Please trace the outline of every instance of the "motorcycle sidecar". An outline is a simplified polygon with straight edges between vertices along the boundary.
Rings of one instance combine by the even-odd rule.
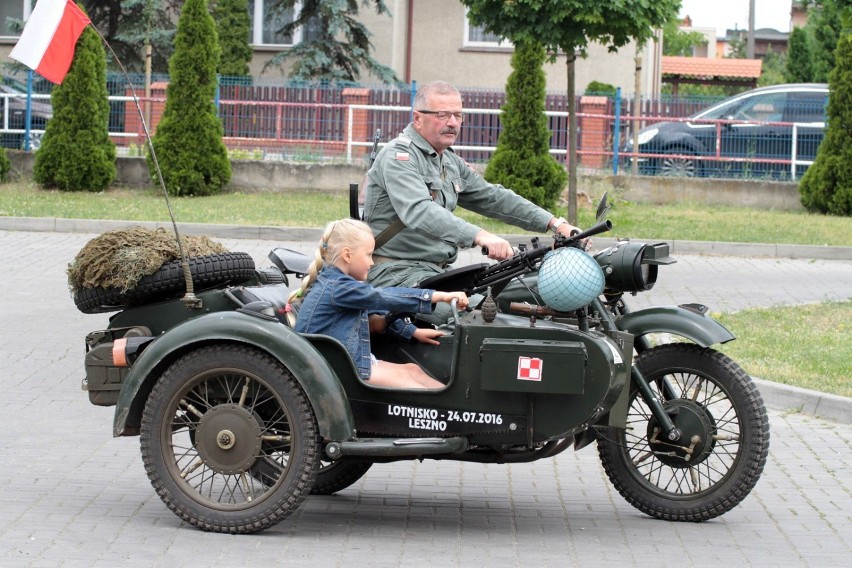
[[[624,427],[632,353],[632,335],[621,332],[582,331],[567,325],[500,313],[489,323],[478,310],[462,314],[438,346],[375,340],[375,355],[386,360],[416,363],[447,386],[430,392],[375,388],[359,379],[352,360],[341,344],[330,337],[298,334],[287,325],[286,284],[240,286],[199,293],[202,309],[188,309],[178,299],[129,308],[113,316],[108,329],[88,334],[84,387],[94,405],[115,405],[114,436],[140,435],[144,467],[158,495],[179,518],[204,530],[245,534],[265,529],[291,514],[316,486],[316,493],[330,493],[354,483],[374,462],[426,458],[496,462],[529,461],[556,454],[595,425]]]

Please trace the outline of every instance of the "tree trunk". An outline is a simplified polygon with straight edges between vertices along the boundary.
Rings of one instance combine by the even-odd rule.
[[[567,67],[567,89],[569,121],[568,128],[568,198],[567,221],[573,225],[577,226],[577,127],[575,85],[575,69],[576,55],[573,49],[568,55],[566,63]]]
[[[641,49],[638,45],[635,60],[634,91],[634,102],[632,128],[633,146],[632,144],[633,157],[631,161],[631,175],[638,175],[638,139],[640,127],[639,116],[641,112],[641,78],[642,64]]]

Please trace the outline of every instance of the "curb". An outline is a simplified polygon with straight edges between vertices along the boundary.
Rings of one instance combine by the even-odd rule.
[[[756,257],[852,261],[852,247],[750,243],[668,240],[664,239],[640,239],[645,242],[665,242],[669,244],[671,254],[707,254],[727,256],[752,256]],[[19,217],[0,216],[0,230],[46,232],[97,233],[134,226],[171,229],[171,223],[161,222]],[[262,226],[192,223],[178,223],[178,229],[182,234],[203,235],[220,238],[292,241],[319,241],[323,228]],[[542,235],[506,234],[500,236],[512,243],[528,243],[531,237]],[[604,248],[616,243],[616,238],[594,237],[595,248]]]
[[[767,407],[776,410],[802,413],[823,419],[830,420],[846,424],[852,423],[852,398],[809,390],[752,377],[760,392]]]

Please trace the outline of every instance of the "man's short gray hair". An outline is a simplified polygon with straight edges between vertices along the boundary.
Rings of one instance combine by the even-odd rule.
[[[439,80],[427,83],[420,87],[415,95],[413,107],[415,110],[422,109],[428,109],[428,100],[432,94],[445,95],[456,95],[461,96],[457,88],[448,82]]]

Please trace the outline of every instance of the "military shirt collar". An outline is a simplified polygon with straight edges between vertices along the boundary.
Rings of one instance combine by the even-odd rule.
[[[419,134],[414,127],[413,123],[409,123],[404,129],[402,135],[410,139],[411,143],[418,148],[425,154],[427,154],[432,157],[437,157],[438,153],[431,145],[428,141]],[[444,151],[454,153],[453,147],[449,147]]]

